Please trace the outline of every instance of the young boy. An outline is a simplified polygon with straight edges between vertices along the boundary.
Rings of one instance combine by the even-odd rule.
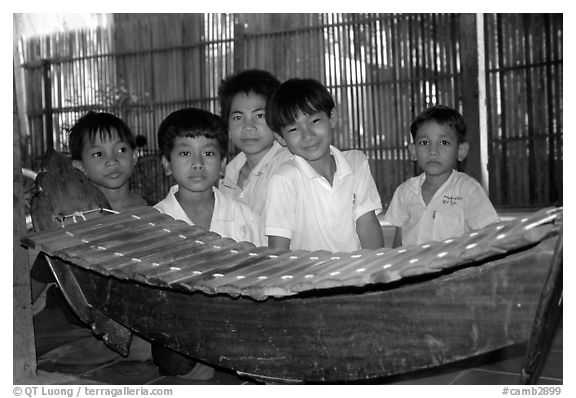
[[[382,230],[375,214],[382,208],[379,194],[371,174],[367,158],[362,152],[355,150],[342,152],[331,145],[335,118],[333,112],[335,106],[332,96],[322,84],[312,79],[290,79],[282,84],[269,100],[266,110],[266,118],[278,141],[289,148],[294,157],[281,165],[271,180],[267,196],[266,227],[270,247],[311,250],[354,251],[361,248],[375,249],[384,246]]]
[[[77,120],[69,132],[69,146],[73,166],[81,170],[96,187],[101,190],[113,210],[121,211],[134,207],[152,205],[129,189],[129,180],[137,160],[136,140],[126,123],[111,113],[90,111]],[[58,324],[64,337],[75,330],[75,325],[83,324],[70,310],[58,289],[51,287],[46,293],[46,306],[34,319],[40,335],[45,327],[49,329]],[[96,340],[92,335],[75,343],[75,347],[87,363],[96,358],[103,361],[122,357],[108,348],[102,340]],[[47,283],[54,282],[54,277],[44,262],[33,265],[31,271],[33,299],[44,289]],[[134,334],[128,359],[145,360],[150,357],[150,345]]]
[[[221,170],[225,163],[228,139],[225,126],[220,117],[204,110],[193,108],[185,108],[172,113],[161,122],[158,132],[158,144],[162,158],[162,163],[167,175],[172,175],[176,183],[170,190],[166,198],[154,206],[162,212],[193,225],[197,225],[238,241],[249,241],[257,245],[262,245],[256,218],[248,206],[221,192],[215,186],[219,179]],[[179,376],[195,380],[208,380],[215,374],[213,368],[206,366],[176,352],[156,344],[152,344],[152,356],[162,375]]]
[[[73,166],[83,171],[91,182],[103,192],[113,210],[121,211],[133,207],[144,206],[150,203],[129,189],[129,180],[138,157],[135,138],[128,126],[118,117],[110,113],[90,111],[79,119],[70,130],[69,137],[69,145]]]
[[[223,80],[218,91],[222,117],[227,125],[229,137],[232,142],[241,152],[227,164],[224,178],[219,187],[225,193],[247,204],[259,220],[262,241],[266,242],[264,227],[266,196],[270,179],[280,165],[291,157],[290,152],[275,140],[274,134],[266,123],[265,114],[266,103],[280,83],[273,75],[265,71],[252,69],[240,72]]]
[[[457,162],[464,160],[468,153],[469,146],[465,139],[466,127],[463,119],[459,112],[446,106],[438,105],[427,109],[415,118],[410,128],[414,143],[409,145],[409,151],[423,173],[404,182],[396,189],[384,219],[397,227],[394,246],[419,244],[429,241],[439,241],[456,236],[473,229],[479,229],[500,219],[480,184],[470,176],[456,170]]]
[[[185,108],[172,113],[161,122],[158,132],[158,145],[166,175],[172,175],[176,183],[165,198],[153,207],[173,217],[218,233],[223,236],[240,241],[248,241],[261,246],[260,235],[256,218],[248,206],[221,192],[215,185],[220,177],[220,172],[225,163],[227,143],[227,135],[225,126],[219,117],[207,111],[194,108]]]

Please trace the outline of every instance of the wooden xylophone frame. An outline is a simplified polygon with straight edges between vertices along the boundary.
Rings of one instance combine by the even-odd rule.
[[[514,243],[505,250],[495,243],[490,250],[477,252],[466,261],[429,262],[429,267],[414,268],[404,253],[419,253],[423,250],[439,250],[440,244],[424,248],[413,248],[394,253],[400,267],[371,273],[372,279],[354,279],[348,285],[330,278],[318,281],[319,285],[295,288],[231,289],[229,284],[220,291],[202,288],[203,284],[171,286],[159,279],[107,271],[105,264],[72,256],[64,249],[53,250],[43,239],[64,231],[41,232],[24,238],[23,243],[45,256],[67,298],[83,320],[112,347],[123,354],[127,353],[131,333],[135,333],[214,366],[224,367],[265,381],[286,382],[345,382],[394,375],[441,365],[528,340],[543,283],[546,278],[560,227],[554,225],[554,218],[561,218],[561,209],[551,217],[536,216],[541,224],[529,229],[514,223],[450,242],[450,248],[473,249],[478,242],[494,241],[500,244],[510,237]],[[495,231],[509,231],[507,239],[491,239]],[[277,297],[265,292],[282,292]],[[74,226],[63,230],[74,232]]]

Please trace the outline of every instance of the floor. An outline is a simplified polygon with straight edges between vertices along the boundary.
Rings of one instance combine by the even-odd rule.
[[[233,372],[217,368],[213,378],[207,381],[194,381],[179,377],[161,376],[152,360],[127,360],[119,356],[112,358],[101,358],[101,350],[91,353],[74,348],[81,341],[95,341],[86,328],[73,328],[65,333],[42,326],[40,321],[35,321],[35,325],[39,325],[36,335],[38,361],[37,366],[39,376],[48,381],[40,384],[96,384],[119,385],[224,385],[261,384],[256,381],[244,377],[240,377]],[[525,351],[525,345],[518,345],[462,361],[431,369],[398,376],[370,380],[360,384],[441,385],[514,385],[520,383],[520,371]],[[563,385],[563,326],[560,322],[538,384]]]

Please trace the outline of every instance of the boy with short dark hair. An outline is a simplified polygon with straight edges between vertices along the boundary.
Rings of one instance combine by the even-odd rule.
[[[175,218],[217,233],[224,237],[231,238],[237,241],[248,241],[260,246],[262,244],[256,218],[248,206],[221,192],[215,185],[219,180],[221,170],[225,163],[228,139],[225,126],[220,117],[204,110],[193,108],[185,108],[173,112],[162,121],[158,130],[158,144],[162,158],[162,163],[167,175],[171,175],[176,183],[164,199],[153,207]],[[194,380],[208,380],[214,375],[214,369],[169,349],[152,343],[152,353],[154,361],[163,375],[178,376]]]
[[[90,111],[76,121],[69,133],[69,146],[73,166],[83,171],[91,182],[103,192],[113,210],[121,211],[128,208],[147,205],[147,201],[129,189],[129,180],[138,157],[135,138],[126,123],[111,113]]]
[[[417,116],[412,123],[410,129],[414,142],[409,145],[409,151],[423,173],[404,182],[396,190],[385,215],[385,220],[396,227],[395,246],[419,244],[430,241],[439,241],[462,234],[473,229],[479,229],[500,219],[481,185],[473,178],[456,170],[458,161],[463,161],[468,154],[469,144],[465,142],[466,126],[460,113],[454,109],[441,105],[436,105],[427,109]]]
[[[192,225],[197,225],[226,237],[239,241],[248,241],[261,246],[260,235],[255,217],[248,206],[221,192],[215,185],[220,177],[220,172],[225,162],[227,146],[227,133],[221,118],[207,111],[194,108],[185,108],[172,113],[161,122],[158,132],[158,145],[161,153],[163,166],[167,175],[172,175],[176,183],[165,198],[153,207],[161,211]]]
[[[262,70],[252,69],[243,71],[228,77],[222,81],[218,91],[222,117],[227,126],[229,137],[232,142],[241,152],[232,159],[226,166],[224,178],[219,187],[224,192],[250,206],[260,223],[261,237],[265,243],[264,226],[266,196],[270,179],[280,164],[292,157],[290,152],[276,141],[273,133],[267,125],[265,117],[265,108],[268,100],[280,83],[271,73]]]
[[[270,182],[267,202],[266,231],[270,247],[311,250],[354,251],[362,248],[375,249],[384,246],[382,230],[375,214],[382,208],[379,194],[371,174],[367,158],[362,152],[355,150],[341,152],[331,145],[335,118],[333,112],[335,105],[331,95],[320,82],[310,79],[290,79],[282,84],[269,100],[266,112],[267,122],[281,144],[287,146],[294,157],[279,167]]]
[[[69,147],[72,165],[82,171],[91,183],[95,185],[105,196],[112,210],[123,211],[132,208],[152,204],[129,189],[129,181],[138,157],[135,137],[125,122],[111,113],[89,111],[78,119],[69,131]],[[59,289],[52,287],[46,293],[46,308],[35,318],[40,333],[45,326],[50,327],[49,323],[44,321],[48,316],[50,321],[58,322],[64,334],[74,329],[74,325],[82,322],[70,310]],[[91,337],[74,343],[88,363],[92,356],[102,359],[116,359],[121,357],[105,345],[103,341]],[[31,281],[34,300],[48,284],[54,282],[54,277],[45,262],[38,262],[31,268]],[[146,341],[134,335],[131,343],[129,359],[147,360],[150,356],[150,346]],[[66,316],[57,321],[62,315]]]

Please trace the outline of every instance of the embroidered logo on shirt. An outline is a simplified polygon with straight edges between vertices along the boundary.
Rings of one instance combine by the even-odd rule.
[[[452,206],[456,205],[458,202],[459,201],[463,199],[463,197],[459,196],[455,196],[443,195],[442,202],[442,204],[444,204]]]

